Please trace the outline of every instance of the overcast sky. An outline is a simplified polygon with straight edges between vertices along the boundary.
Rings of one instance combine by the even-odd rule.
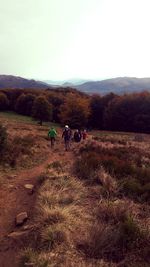
[[[150,0],[4,0],[0,0],[0,74],[9,74],[16,75],[28,78],[58,80],[74,78],[97,79],[101,79],[122,76],[150,77]]]

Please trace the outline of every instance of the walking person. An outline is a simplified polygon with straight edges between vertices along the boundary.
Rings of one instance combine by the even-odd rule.
[[[82,134],[83,141],[84,140],[86,140],[87,136],[87,132],[85,128]]]
[[[79,130],[76,130],[74,133],[74,141],[76,142],[80,142],[81,140],[81,136],[82,138],[81,133]]]
[[[54,146],[55,141],[56,139],[57,133],[54,127],[51,127],[51,128],[48,133],[48,137],[50,138],[51,144],[51,148],[55,147]]]
[[[70,144],[72,136],[72,132],[68,125],[66,125],[62,135],[62,137],[64,140],[65,145],[65,149],[66,151],[70,150]]]

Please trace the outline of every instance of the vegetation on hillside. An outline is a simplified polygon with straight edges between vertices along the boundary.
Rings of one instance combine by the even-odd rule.
[[[74,267],[78,266],[89,267],[119,267],[123,266],[132,267],[149,266],[150,240],[149,215],[150,191],[149,183],[150,179],[150,135],[94,131],[88,134],[88,138],[80,144],[72,143],[72,151],[65,153],[59,138],[62,138],[58,127],[58,141],[52,155],[47,138],[48,127],[44,124],[43,126],[23,121],[1,116],[0,120],[5,126],[0,125],[0,167],[1,171],[0,184],[1,195],[0,205],[5,205],[3,199],[5,194],[9,196],[7,207],[15,202],[10,203],[12,194],[18,198],[19,194],[27,197],[19,205],[19,210],[23,204],[33,205],[28,219],[24,225],[15,228],[17,239],[6,239],[6,232],[0,250],[10,246],[12,253],[19,255],[20,266],[52,267]],[[34,164],[38,166],[40,160],[45,162],[40,172],[33,171],[33,179],[36,183],[33,196],[25,192],[23,186],[26,169]],[[15,213],[19,212],[17,206],[15,212],[10,212],[11,217],[7,221],[4,213],[0,216],[4,221],[4,226],[12,221],[13,226]],[[13,184],[16,179],[16,173],[22,182],[21,186],[16,183],[14,189]],[[24,177],[19,167],[24,168]],[[45,161],[45,155],[49,155],[49,159]],[[37,201],[31,204],[32,197]],[[33,170],[29,169],[28,174]],[[22,118],[22,114],[17,116]]]
[[[133,132],[150,133],[150,93],[146,92],[132,94],[120,96],[111,93],[102,97],[98,95],[89,96],[74,89],[68,88],[69,89],[60,88],[58,89],[35,90],[31,89],[26,90],[12,89],[1,89],[0,94],[0,111],[14,111],[20,114],[34,117],[42,121],[46,120],[62,124],[67,123],[74,128],[81,128],[85,127],[103,130],[124,131]],[[35,111],[35,106],[39,97],[45,99],[45,103],[42,109],[46,109],[45,111],[40,109],[40,112]]]

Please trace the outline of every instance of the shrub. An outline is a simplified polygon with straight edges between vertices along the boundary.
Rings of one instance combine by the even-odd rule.
[[[117,223],[124,220],[124,219],[127,215],[128,214],[128,210],[131,208],[129,203],[127,202],[123,202],[119,201],[115,202],[108,201],[110,202],[105,202],[101,203],[97,209],[96,210],[96,215],[97,219],[101,221],[110,222]]]
[[[53,168],[57,170],[62,170],[62,165],[60,161],[55,161],[51,163],[46,167],[49,168]]]
[[[94,152],[90,152],[88,153],[83,153],[80,158],[79,158],[76,160],[74,168],[76,173],[80,178],[84,179],[88,179],[93,181],[95,178],[96,172],[100,167],[100,160],[98,154]]]
[[[40,214],[41,212],[41,219],[44,223],[49,224],[54,224],[62,222],[65,220],[65,212],[62,210],[58,208],[54,208],[54,209],[50,207],[47,205],[43,206],[41,208]]]
[[[142,192],[142,189],[140,184],[136,179],[130,178],[124,182],[123,185],[123,192],[124,192],[128,195],[139,195],[139,197]]]
[[[19,150],[17,151],[21,151],[19,152],[25,154],[30,154],[31,152],[31,147],[35,144],[35,140],[33,136],[32,135],[28,135],[26,136],[22,136],[24,137],[17,136],[13,139],[12,144]]]
[[[118,261],[123,258],[122,257],[121,253],[119,253],[117,247],[116,248],[117,239],[116,230],[114,230],[114,228],[104,224],[100,224],[96,223],[89,229],[89,232],[84,241],[78,244],[77,247],[81,250],[86,254],[86,256],[90,258],[101,259],[101,258],[113,261]]]
[[[135,199],[139,201],[150,201],[150,183],[144,184],[146,185],[141,185],[140,181],[134,178],[130,178],[130,179],[123,181],[121,187],[121,192],[130,197],[131,198]]]
[[[125,176],[134,175],[135,173],[135,167],[133,164],[133,155],[130,154],[135,153],[138,151],[134,150],[129,151],[129,149],[123,148],[111,148],[113,149],[103,148],[96,144],[98,143],[96,143],[92,142],[80,148],[80,154],[82,155],[85,153],[93,153],[97,154],[97,158],[99,158],[98,160],[103,167],[111,174],[115,174],[118,178],[122,178]]]
[[[37,257],[37,253],[32,250],[34,249],[29,248],[25,249],[25,250],[21,252],[20,257],[20,267],[25,267],[26,265],[26,264],[30,263],[34,263]]]
[[[124,221],[120,223],[119,230],[119,234],[118,241],[121,246],[127,249],[129,249],[133,248],[142,237],[142,233],[139,227],[136,222],[135,222],[131,216],[127,216]]]
[[[58,226],[53,226],[53,227],[51,226],[43,230],[42,234],[41,232],[42,242],[43,244],[46,249],[51,249],[55,247],[53,246],[59,245],[67,240],[67,236],[65,232],[62,229],[60,225],[56,225]]]
[[[107,194],[107,196],[116,192],[117,190],[117,184],[114,178],[101,167],[97,174],[98,175],[97,179],[100,181],[103,186],[103,188]]]
[[[0,153],[1,153],[6,149],[7,145],[7,132],[5,127],[1,125],[0,126]]]
[[[137,248],[142,243],[140,242],[144,242],[145,238],[137,223],[133,220],[133,218],[129,216],[125,216],[121,222],[114,226],[105,225],[105,224],[96,223],[89,229],[89,233],[88,234],[85,238],[83,242],[81,242],[77,245],[79,249],[83,251],[86,255],[87,256],[91,258],[101,259],[102,258],[110,261],[110,260],[114,262],[118,262],[123,259],[126,251]]]

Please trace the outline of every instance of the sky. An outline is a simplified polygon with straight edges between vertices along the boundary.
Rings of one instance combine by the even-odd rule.
[[[0,74],[4,74],[15,75],[27,78],[32,78],[40,80],[65,80],[73,78],[77,78],[97,80],[110,78],[127,76],[134,77],[150,77],[150,0],[4,0],[0,0]]]

